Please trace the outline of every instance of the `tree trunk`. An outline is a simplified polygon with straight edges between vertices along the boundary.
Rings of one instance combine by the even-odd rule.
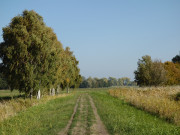
[[[30,98],[32,101],[32,98],[33,88],[31,88],[30,94]]]
[[[69,87],[67,87],[67,93],[69,93]]]
[[[56,89],[52,88],[52,96],[55,96],[55,90]]]
[[[49,94],[51,97],[52,93],[51,88],[50,89]]]
[[[30,100],[32,100],[32,93],[30,91]]]
[[[60,90],[60,88],[58,84],[56,91],[57,96],[58,95]]]
[[[41,99],[39,98],[41,97],[40,90],[38,90],[37,99]]]

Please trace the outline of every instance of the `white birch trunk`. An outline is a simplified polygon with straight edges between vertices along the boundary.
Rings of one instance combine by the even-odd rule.
[[[40,90],[38,90],[37,99],[41,99],[39,98],[41,97]]]

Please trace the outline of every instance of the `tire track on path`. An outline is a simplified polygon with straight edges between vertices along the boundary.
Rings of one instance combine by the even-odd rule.
[[[90,97],[92,96],[89,96],[91,107],[93,108],[93,112],[95,116],[96,122],[92,125],[91,129],[92,131],[92,135],[109,135],[102,121],[101,121],[100,117],[97,112],[97,109],[94,103],[92,98]]]
[[[106,129],[97,112],[97,109],[95,105],[91,96],[86,93],[82,93],[77,100],[74,109],[73,113],[70,120],[69,121],[66,127],[62,131],[57,134],[59,135],[96,135],[109,135]],[[91,119],[88,119],[88,117],[89,117]],[[91,117],[88,116],[93,116]]]
[[[68,122],[67,126],[60,132],[59,131],[58,135],[67,135],[69,129],[71,125],[77,110],[79,102],[81,98],[81,95],[80,95],[76,102],[76,105],[75,105],[73,113],[69,121]]]

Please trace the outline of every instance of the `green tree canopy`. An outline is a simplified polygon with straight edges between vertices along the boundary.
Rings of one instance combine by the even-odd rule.
[[[50,27],[47,27],[43,21],[43,19],[40,15],[33,11],[29,11],[25,10],[22,15],[18,15],[12,19],[9,25],[3,28],[3,37],[4,41],[0,45],[0,58],[2,59],[1,68],[2,72],[6,79],[12,90],[15,89],[19,89],[20,91],[24,91],[28,96],[33,90],[35,94],[39,88],[50,88],[55,87],[59,84],[64,82],[68,83],[67,82],[71,85],[75,85],[75,82],[80,83],[81,77],[79,74],[78,62],[69,50],[69,49],[64,50],[61,43],[57,39],[56,35]]]
[[[172,62],[175,63],[180,63],[180,55],[176,55],[176,56],[172,58]]]
[[[158,60],[152,61],[150,56],[146,55],[147,56],[143,56],[141,60],[140,58],[138,62],[138,67],[136,71],[134,72],[135,74],[135,81],[136,81],[138,85],[143,86],[152,86],[163,85],[165,83],[166,79],[166,72],[161,61]]]
[[[80,75],[80,69],[78,67],[78,63],[79,63],[76,59],[69,47],[66,47],[66,48],[63,54],[62,66],[63,66],[62,70],[62,74],[61,78],[63,78],[62,83],[61,81],[61,86],[63,89],[67,87],[67,89],[68,91],[70,87],[76,88],[74,87],[79,87],[80,83],[81,83],[82,79]]]
[[[6,78],[4,78],[2,73],[0,73],[0,89],[7,89],[8,87],[8,85],[5,79]]]

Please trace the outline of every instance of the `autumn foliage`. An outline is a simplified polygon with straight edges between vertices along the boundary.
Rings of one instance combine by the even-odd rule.
[[[134,72],[135,76],[135,80],[139,86],[157,86],[174,85],[180,85],[180,64],[177,60],[177,62],[172,62],[168,61],[164,63],[163,63],[159,60],[152,60],[150,56],[146,55],[147,56],[143,56],[141,60],[140,58],[138,62],[138,67],[136,71]],[[173,59],[174,61],[174,58]]]

